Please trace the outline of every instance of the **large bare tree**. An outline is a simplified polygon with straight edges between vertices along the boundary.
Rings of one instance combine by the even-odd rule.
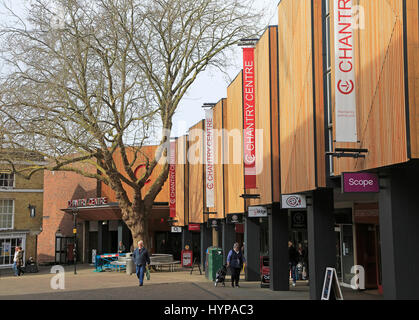
[[[183,98],[200,73],[209,67],[223,68],[228,60],[228,49],[236,45],[241,38],[257,35],[261,16],[252,7],[253,1],[238,0],[32,0],[27,16],[21,17],[4,4],[8,17],[0,32],[1,42],[2,76],[0,86],[0,110],[3,148],[35,150],[50,160],[47,166],[34,165],[19,174],[29,177],[38,170],[73,171],[84,176],[97,179],[110,186],[115,193],[122,212],[122,218],[131,231],[134,241],[142,239],[148,244],[149,239],[147,222],[155,199],[168,176],[167,149],[174,115]],[[146,157],[141,148],[157,135],[159,146],[154,157]],[[138,157],[146,158],[146,165],[140,177],[134,174]],[[146,192],[142,191],[154,170],[159,170],[158,175]],[[88,163],[94,170],[84,170],[76,163]],[[117,166],[117,158],[123,163],[123,167]],[[133,197],[129,197],[127,188],[131,188]]]

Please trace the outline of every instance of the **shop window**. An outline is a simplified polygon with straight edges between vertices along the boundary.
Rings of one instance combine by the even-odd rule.
[[[15,175],[12,173],[4,172],[0,172],[0,188],[4,188],[8,189],[9,188],[13,188],[15,183]]]
[[[8,266],[13,264],[13,260],[16,247],[19,246],[23,246],[22,239],[23,238],[13,238],[7,237],[5,238],[0,238],[0,267],[3,266]]]
[[[13,229],[14,219],[14,200],[10,200],[0,199],[0,230],[11,229]]]

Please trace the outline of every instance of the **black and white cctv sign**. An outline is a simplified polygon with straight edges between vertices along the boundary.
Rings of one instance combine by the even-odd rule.
[[[171,230],[171,232],[174,233],[181,233],[182,231],[182,227],[173,227],[172,225]]]
[[[248,210],[248,217],[251,218],[262,217],[266,217],[268,216],[268,212],[266,207],[260,206],[255,206],[253,207],[249,207]]]
[[[304,209],[307,207],[306,204],[306,199],[305,195],[295,194],[293,195],[282,195],[282,199],[281,205],[283,209]]]

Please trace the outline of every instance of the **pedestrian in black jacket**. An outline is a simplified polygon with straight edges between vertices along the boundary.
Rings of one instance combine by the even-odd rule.
[[[231,271],[231,284],[233,288],[236,287],[234,286],[239,287],[240,272],[243,267],[243,266],[246,262],[242,252],[239,248],[239,243],[234,243],[232,251],[231,249],[227,257],[227,267],[229,267]]]
[[[143,286],[144,275],[146,270],[146,265],[150,265],[150,261],[149,254],[147,250],[144,246],[143,241],[139,241],[138,244],[138,248],[135,249],[132,258],[136,266],[136,273],[139,280],[139,286]]]
[[[298,255],[297,251],[293,245],[293,243],[294,242],[290,241],[289,240],[288,244],[289,251],[288,249],[289,256],[289,266],[293,282],[292,284],[295,288],[296,284],[296,268],[298,261]]]

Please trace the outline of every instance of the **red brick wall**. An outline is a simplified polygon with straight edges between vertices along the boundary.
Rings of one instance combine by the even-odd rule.
[[[38,263],[55,262],[55,234],[60,229],[62,236],[72,236],[73,221],[71,216],[60,210],[68,207],[67,201],[73,199],[78,199],[97,196],[97,183],[95,179],[86,178],[75,173],[71,172],[53,172],[45,171],[44,176],[44,200],[42,233],[38,236]]]

